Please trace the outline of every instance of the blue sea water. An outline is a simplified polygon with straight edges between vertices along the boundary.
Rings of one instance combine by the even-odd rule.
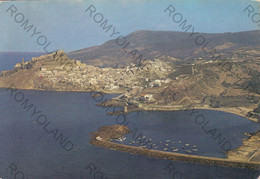
[[[107,115],[105,109],[96,105],[97,103],[88,93],[78,92],[56,92],[25,90],[20,90],[11,95],[11,90],[0,89],[0,178],[18,178],[27,177],[31,179],[84,179],[100,178],[119,179],[163,179],[178,178],[197,179],[226,178],[232,179],[257,178],[257,174],[245,169],[233,168],[171,161],[120,152],[94,146],[89,144],[90,136],[90,132],[95,131],[101,126],[117,124],[116,117]],[[231,143],[233,149],[241,145],[245,132],[254,132],[260,129],[259,125],[242,117],[232,114],[217,111],[205,110],[198,110],[198,112],[191,115],[191,111],[159,112],[151,111],[135,112],[126,116],[126,120],[130,129],[137,129],[136,136],[140,134],[144,135],[148,138],[155,144],[159,146],[156,150],[164,150],[167,139],[175,142],[169,145],[177,147],[180,153],[185,153],[185,149],[196,144],[198,151],[193,153],[206,156],[225,157],[225,153],[216,140],[213,140],[212,135],[208,133],[211,129],[217,128],[216,135],[221,134],[223,138]],[[57,139],[57,135],[62,133],[73,145],[72,150],[66,151]],[[195,119],[198,114],[202,114],[208,122],[203,128]],[[33,104],[33,107],[24,109],[23,102],[28,98],[28,105]],[[127,140],[123,141],[127,144],[131,141],[133,134],[126,135]],[[170,161],[171,163],[172,172],[170,174],[167,168]],[[116,95],[105,95],[103,99],[107,99]],[[37,117],[45,115],[47,121]],[[181,144],[191,144],[183,149]],[[56,128],[57,133],[56,138],[53,132]],[[11,173],[11,167],[16,171]],[[19,97],[14,95],[19,92]],[[48,122],[48,126],[44,127]]]

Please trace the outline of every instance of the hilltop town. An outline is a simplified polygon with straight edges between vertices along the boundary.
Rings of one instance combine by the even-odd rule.
[[[100,68],[84,64],[77,60],[70,60],[63,51],[59,51],[59,52],[34,58],[30,61],[25,63],[24,62],[16,64],[13,70],[7,71],[3,71],[1,74],[1,85],[7,87],[9,86],[7,78],[15,81],[17,77],[21,80],[21,76],[25,76],[30,72],[30,78],[25,81],[19,80],[15,83],[18,88],[25,89],[53,90],[54,91],[98,91],[108,93],[119,93],[124,92],[127,90],[139,89],[139,90],[147,87],[160,86],[170,81],[170,79],[166,78],[172,70],[171,66],[165,62],[158,60],[147,62],[142,67],[138,67],[133,63],[125,68]],[[157,73],[151,74],[147,72],[152,70],[148,68],[152,68]],[[29,80],[33,78],[33,81]]]

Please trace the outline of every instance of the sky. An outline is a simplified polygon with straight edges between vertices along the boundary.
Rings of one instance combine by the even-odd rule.
[[[107,25],[112,24],[115,28],[115,32],[120,32],[120,35],[125,36],[138,30],[144,30],[183,31],[179,23],[175,23],[169,15],[169,13],[163,11],[171,4],[175,9],[172,15],[179,13],[183,20],[187,20],[187,25],[191,24],[194,28],[196,32],[211,33],[237,32],[251,30],[259,30],[259,23],[254,23],[247,13],[242,11],[250,4],[254,9],[253,13],[259,13],[260,5],[260,0],[184,0],[113,0],[109,1],[105,0],[67,0],[45,1],[36,1],[13,1],[0,3],[0,52],[44,52],[45,45],[49,44],[45,49],[49,51],[59,49],[68,52],[102,44],[109,40],[116,38],[116,35],[111,37],[112,29],[107,32],[99,26],[107,19]],[[29,32],[20,26],[28,19],[28,26],[33,25]],[[91,4],[96,10],[90,18],[90,11],[84,12]],[[16,8],[11,17],[11,11],[9,8],[13,5],[12,9]],[[32,35],[35,27],[38,34]],[[100,19],[102,20],[100,23],[94,22]]]

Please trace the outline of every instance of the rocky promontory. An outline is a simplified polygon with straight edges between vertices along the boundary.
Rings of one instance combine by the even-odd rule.
[[[103,126],[99,128],[97,132],[93,132],[90,134],[94,137],[92,138],[99,141],[105,140],[103,141],[109,141],[113,139],[117,139],[122,137],[124,135],[129,133],[130,131],[130,130],[127,126],[121,125],[112,125],[110,126]]]

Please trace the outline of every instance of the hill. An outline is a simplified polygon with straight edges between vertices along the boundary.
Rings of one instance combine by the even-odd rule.
[[[197,58],[207,56],[201,46],[196,44],[201,43],[202,39],[201,37],[196,40],[197,35],[190,35],[192,33],[168,31],[143,31],[134,32],[126,36],[126,41],[124,45],[121,46],[117,44],[123,43],[123,39],[121,38],[116,41],[116,39],[110,40],[99,46],[92,47],[83,49],[68,53],[68,57],[80,60],[85,63],[96,66],[109,66],[113,67],[120,66],[124,66],[132,62],[140,55],[142,55],[142,59],[153,59],[159,57],[172,57],[183,60],[194,60]],[[204,49],[206,51],[216,49],[217,53],[224,54],[229,57],[233,56],[233,54],[239,50],[257,50],[260,46],[260,31],[244,31],[246,32],[226,33],[212,34],[202,33],[198,34],[206,39],[204,44],[208,43]],[[128,41],[130,43],[123,50],[123,48]],[[137,51],[136,56],[133,55],[135,49]]]

